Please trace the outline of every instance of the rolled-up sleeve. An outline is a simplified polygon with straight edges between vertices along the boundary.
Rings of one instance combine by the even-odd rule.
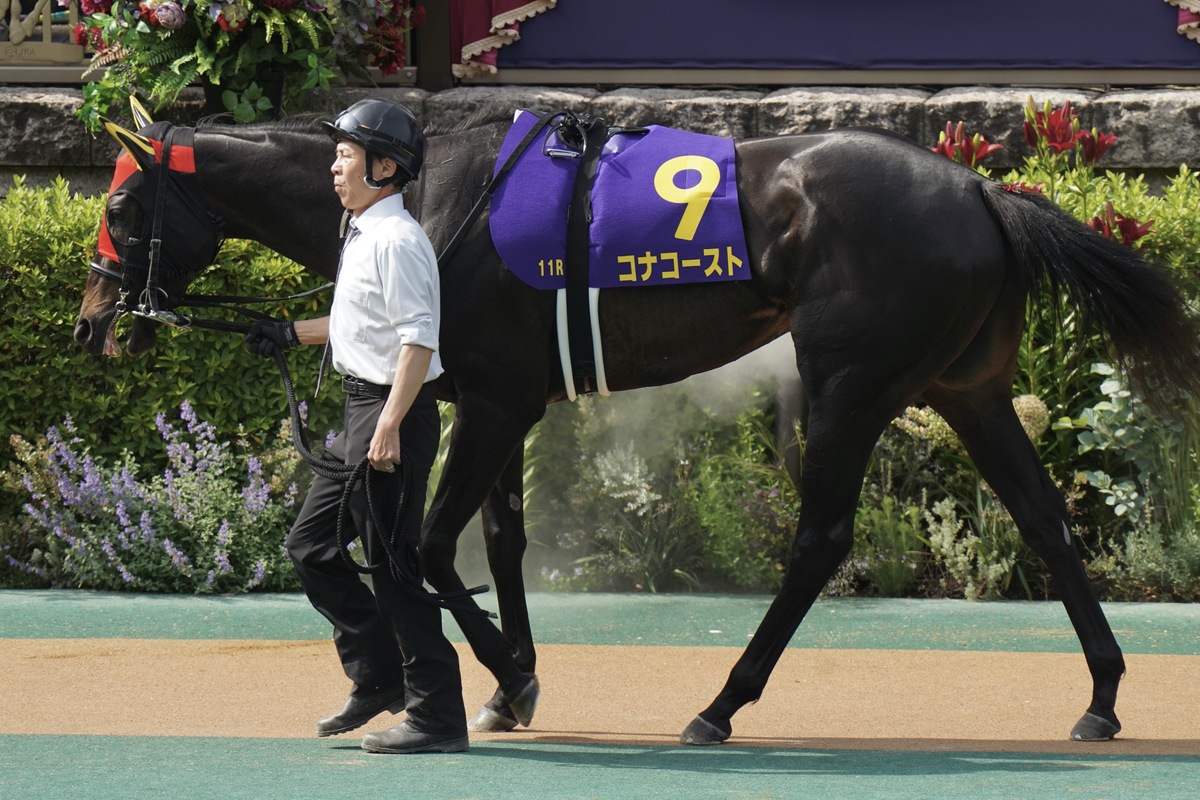
[[[380,268],[380,282],[387,311],[386,318],[390,321],[401,344],[416,344],[437,352],[439,347],[440,288],[438,272],[432,254],[417,240],[400,247],[390,246],[380,248],[376,262]]]

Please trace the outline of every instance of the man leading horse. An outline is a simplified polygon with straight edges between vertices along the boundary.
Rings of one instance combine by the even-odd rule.
[[[405,720],[388,730],[364,735],[362,748],[379,753],[458,752],[469,748],[457,653],[441,629],[440,609],[406,580],[388,559],[406,560],[411,575],[421,575],[417,553],[428,476],[438,448],[440,421],[431,382],[443,372],[438,352],[440,285],[436,257],[428,237],[404,207],[403,188],[421,172],[426,140],[414,117],[405,107],[369,98],[354,104],[327,124],[336,144],[332,186],[350,216],[329,317],[309,320],[255,323],[246,335],[246,347],[264,357],[299,344],[327,344],[345,392],[344,427],[329,452],[349,467],[366,458],[372,471],[350,493],[350,516],[374,566],[371,592],[345,557],[338,531],[344,484],[318,473],[285,543],[309,600],[334,625],[334,641],[345,672],[355,685],[341,710],[317,722],[318,737],[356,730],[384,710],[408,712]],[[388,519],[397,519],[397,530],[388,530]],[[377,515],[368,505],[386,510]]]

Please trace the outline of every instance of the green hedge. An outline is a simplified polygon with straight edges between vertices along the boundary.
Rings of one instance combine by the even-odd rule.
[[[249,355],[237,335],[203,330],[183,331],[159,329],[159,346],[144,356],[111,359],[86,355],[72,339],[105,198],[73,195],[64,180],[44,189],[29,188],[18,178],[0,206],[0,377],[0,468],[13,461],[12,434],[36,441],[50,427],[71,418],[78,433],[97,457],[116,457],[126,451],[145,464],[163,460],[162,440],[154,419],[161,413],[175,419],[184,400],[228,438],[242,431],[250,443],[266,446],[286,412],[286,397],[273,361]],[[284,295],[322,285],[323,280],[256,244],[229,240],[221,251],[217,264],[193,287],[195,291],[223,294]],[[303,348],[289,359],[299,394],[307,397],[314,385],[322,348]],[[326,389],[317,404],[309,403],[309,428],[322,433],[338,425],[341,392]],[[263,311],[279,317],[316,316],[328,306],[329,294],[320,294],[282,307],[264,307]],[[7,491],[0,495],[0,519],[12,518],[22,498]]]

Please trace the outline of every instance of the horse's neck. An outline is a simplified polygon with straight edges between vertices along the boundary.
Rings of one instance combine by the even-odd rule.
[[[332,279],[336,269],[339,246],[337,235],[341,206],[333,191],[329,171],[332,149],[327,138],[305,131],[255,127],[244,129],[215,128],[197,130],[195,142],[197,170],[202,190],[213,207],[224,217],[226,237],[255,240],[312,271]]]
[[[497,154],[508,126],[500,124],[489,124],[461,132],[429,137],[424,168],[420,178],[407,192],[409,209],[430,237],[436,252],[441,253],[467,216],[472,206],[481,196],[491,178]]]

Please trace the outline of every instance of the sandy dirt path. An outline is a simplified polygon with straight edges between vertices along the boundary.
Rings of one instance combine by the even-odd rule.
[[[1194,691],[1200,656],[1131,655],[1117,710],[1126,729],[1114,743],[1072,744],[1066,735],[1089,701],[1091,683],[1080,655],[981,652],[788,649],[760,702],[735,716],[733,745],[787,748],[872,749],[1200,755],[1200,694]],[[83,639],[45,640],[9,639],[0,650],[0,671],[7,685],[0,695],[0,734],[92,734],[140,736],[310,737],[317,718],[339,708],[349,687],[329,642],[300,641]],[[474,735],[476,740],[674,745],[682,728],[716,694],[740,651],[726,647],[627,647],[544,645],[539,648],[539,672],[544,693],[531,728],[508,734]],[[495,686],[464,645],[457,645],[464,670],[464,693],[470,714],[491,696]],[[379,730],[397,721],[386,713],[361,730]],[[361,731],[341,738],[353,741]]]

